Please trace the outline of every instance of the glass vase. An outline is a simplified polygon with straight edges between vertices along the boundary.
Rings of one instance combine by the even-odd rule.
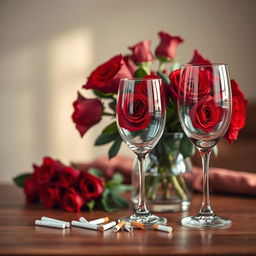
[[[155,212],[166,212],[187,211],[190,205],[192,193],[192,166],[190,157],[185,158],[181,152],[181,146],[184,133],[180,132],[181,133],[165,133],[154,149],[149,155],[146,162],[145,179],[145,193],[149,210]],[[139,188],[138,179],[138,167],[135,161],[132,173],[132,184],[133,188],[132,195],[132,202],[135,209],[138,202],[138,192]]]

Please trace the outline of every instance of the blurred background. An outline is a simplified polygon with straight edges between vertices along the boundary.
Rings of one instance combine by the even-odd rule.
[[[238,141],[231,145],[224,141],[219,148],[219,157],[214,159],[212,165],[244,171],[255,171],[256,136],[255,129],[256,106],[256,86],[254,78],[256,53],[256,0],[250,0],[59,0],[0,0],[0,101],[1,105],[0,114],[1,125],[0,130],[1,146],[0,153],[1,159],[0,182],[10,182],[13,177],[22,172],[32,171],[32,163],[40,164],[43,157],[47,155],[67,163],[71,161],[90,161],[101,155],[107,154],[108,146],[94,147],[94,140],[109,121],[102,122],[88,131],[82,140],[71,119],[73,109],[72,103],[76,98],[78,89],[87,97],[93,96],[88,91],[80,89],[93,69],[116,54],[124,54],[130,51],[126,48],[142,40],[152,40],[152,51],[159,42],[157,34],[161,29],[172,35],[179,35],[186,41],[178,47],[176,61],[185,63],[191,60],[194,49],[213,62],[229,63],[231,77],[236,79],[249,102],[247,124]],[[133,155],[123,145],[122,153]],[[194,159],[195,164],[200,164],[197,155]]]

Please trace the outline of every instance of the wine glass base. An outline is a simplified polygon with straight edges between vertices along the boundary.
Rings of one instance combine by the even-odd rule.
[[[221,218],[216,215],[210,216],[203,216],[200,215],[196,216],[192,216],[186,217],[181,220],[181,224],[186,227],[195,228],[210,228],[227,227],[231,225],[232,221],[228,219]]]
[[[141,216],[135,213],[135,214],[132,215],[127,217],[123,217],[119,219],[119,221],[124,220],[122,221],[129,222],[135,221],[141,223],[142,223],[147,226],[151,226],[155,224],[161,224],[165,225],[167,223],[167,219],[166,218],[157,216],[150,213],[146,215],[143,215]]]

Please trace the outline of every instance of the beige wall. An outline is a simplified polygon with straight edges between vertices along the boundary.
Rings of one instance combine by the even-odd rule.
[[[0,0],[0,80],[1,124],[0,128],[1,148],[0,154],[1,160],[0,181],[11,181],[11,178],[21,172],[30,171],[32,162],[40,163],[43,156],[48,155],[60,159],[66,163],[71,160],[88,161],[99,155],[104,154],[109,147],[93,147],[94,140],[104,125],[99,125],[89,131],[83,139],[80,138],[70,118],[72,111],[72,103],[76,96],[76,92],[84,82],[92,69],[115,54],[127,52],[127,47],[132,45],[141,40],[152,39],[154,48],[158,42],[157,31],[164,30],[173,35],[179,35],[185,39],[185,43],[179,47],[177,54],[177,61],[184,62],[189,61],[195,48],[214,62],[225,62],[229,64],[232,77],[236,78],[250,101],[256,101],[255,76],[256,14],[256,1],[250,0],[112,0]]]

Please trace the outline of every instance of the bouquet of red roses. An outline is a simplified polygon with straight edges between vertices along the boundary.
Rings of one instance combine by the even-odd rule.
[[[112,144],[109,150],[109,158],[114,157],[119,151],[122,140],[118,132],[115,119],[116,103],[116,96],[120,78],[144,77],[149,76],[162,79],[166,85],[169,99],[167,110],[166,125],[164,133],[179,132],[183,132],[179,123],[176,103],[179,86],[180,71],[178,63],[174,61],[176,53],[176,47],[185,40],[177,36],[172,36],[165,32],[159,32],[160,41],[155,51],[155,56],[151,50],[151,41],[142,41],[129,48],[132,53],[125,55],[118,55],[97,67],[89,76],[83,88],[94,92],[95,98],[89,99],[83,96],[78,91],[78,96],[76,100],[73,104],[74,110],[72,118],[82,138],[87,130],[99,123],[104,116],[112,117],[110,124],[104,129],[96,140],[94,145]],[[231,81],[233,101],[233,109],[231,121],[229,128],[225,136],[230,143],[238,138],[239,130],[244,127],[246,118],[246,110],[247,102],[236,81],[232,79]],[[195,149],[185,135],[181,144],[180,151],[185,158],[192,155]],[[205,58],[195,49],[194,55],[188,63],[199,64],[212,64],[209,60]],[[152,70],[152,65],[153,61],[158,61],[158,70]]]
[[[78,165],[67,166],[60,162],[49,157],[45,157],[41,166],[33,164],[33,173],[28,173],[17,176],[14,181],[17,185],[23,188],[25,193],[27,202],[32,203],[42,202],[43,205],[48,208],[60,208],[70,212],[78,212],[82,210],[92,210],[96,207],[100,207],[108,211],[112,211],[118,208],[122,208],[127,206],[127,202],[118,193],[131,189],[129,185],[122,184],[123,178],[121,174],[115,173],[111,179],[106,179],[103,174],[99,169],[91,168],[80,169]]]

